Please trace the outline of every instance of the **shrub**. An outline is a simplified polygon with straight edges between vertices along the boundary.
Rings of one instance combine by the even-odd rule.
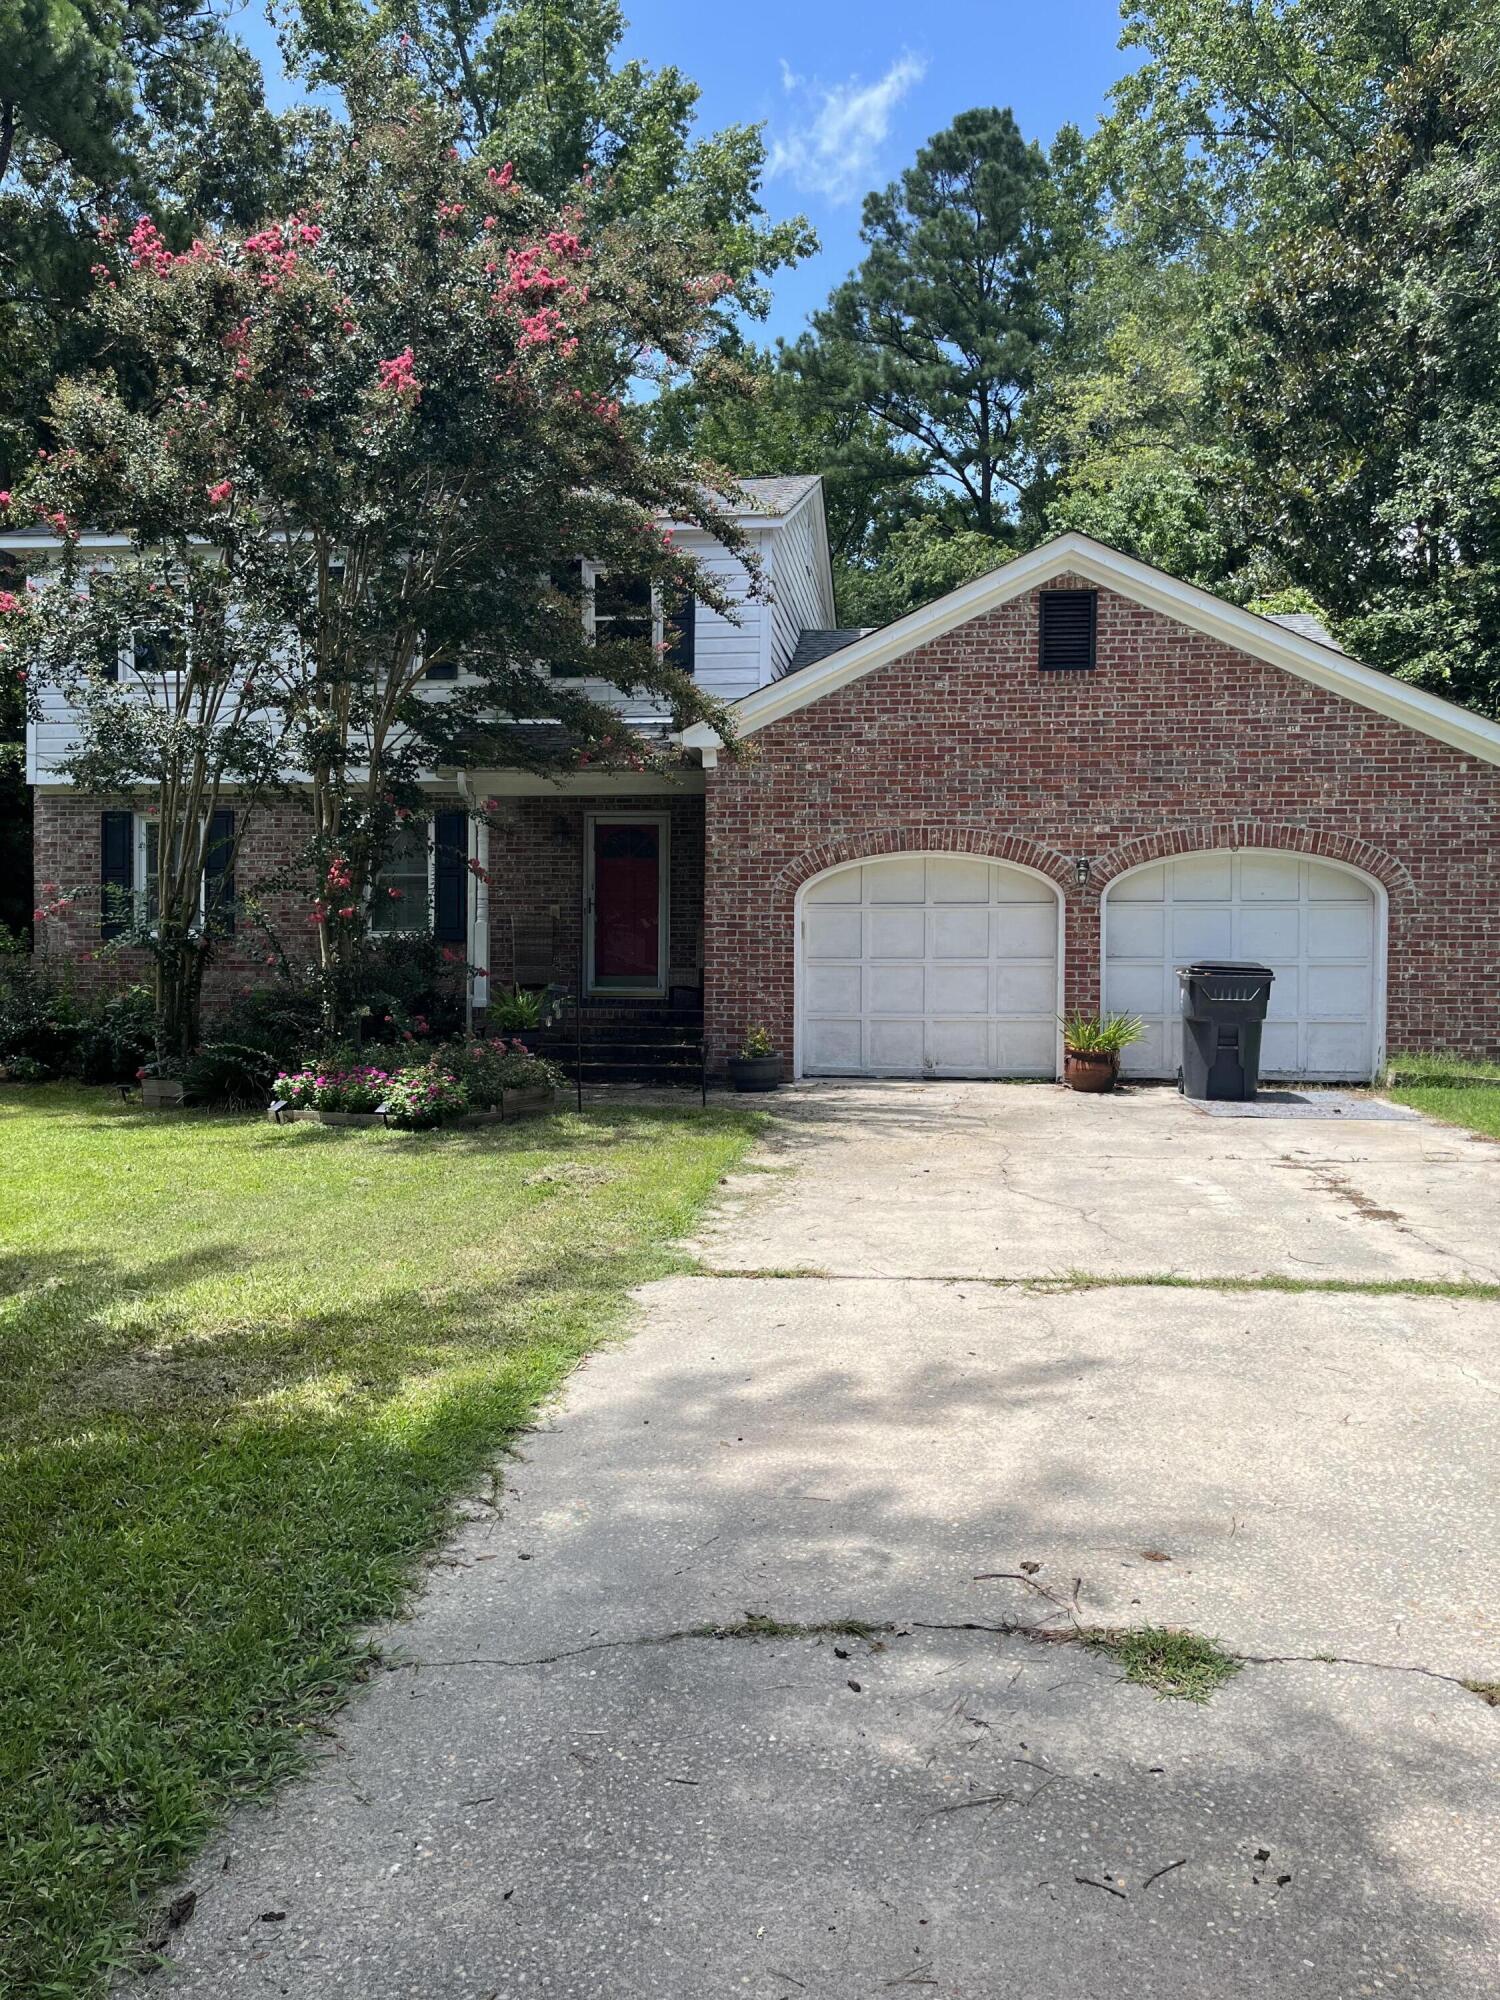
[[[264,1051],[275,1064],[290,1068],[300,1063],[304,1052],[317,1041],[320,1022],[320,1003],[315,995],[285,984],[273,987],[259,988],[235,1000],[218,1023],[223,1041]]]
[[[136,985],[102,1002],[88,1013],[77,1028],[71,1065],[85,1083],[128,1082],[152,1053],[155,1041],[155,1002],[150,988]]]
[[[276,1064],[264,1050],[230,1042],[207,1043],[192,1056],[183,1075],[187,1094],[195,1103],[239,1108],[257,1108],[267,1104]]]
[[[19,1064],[35,1077],[59,1074],[73,1064],[82,1020],[70,997],[31,956],[24,940],[7,932],[0,936],[0,1067],[15,1075]]]
[[[443,1049],[440,1059],[462,1083],[473,1109],[491,1109],[500,1106],[503,1092],[558,1087],[564,1079],[554,1065],[517,1045],[509,1046],[502,1040],[477,1040]]]
[[[462,1116],[469,1108],[468,1096],[463,1086],[452,1073],[434,1063],[409,1068],[393,1079],[385,1099],[388,1124],[405,1129],[427,1129],[445,1120]]]

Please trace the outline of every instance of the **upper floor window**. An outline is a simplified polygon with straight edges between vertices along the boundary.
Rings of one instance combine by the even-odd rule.
[[[614,639],[641,641],[666,647],[668,660],[682,671],[692,675],[696,662],[696,599],[691,592],[669,593],[646,577],[606,569],[586,560],[573,565],[569,578],[569,587],[576,587],[581,579],[583,626],[591,641]],[[566,677],[566,668],[553,668],[555,677]]]

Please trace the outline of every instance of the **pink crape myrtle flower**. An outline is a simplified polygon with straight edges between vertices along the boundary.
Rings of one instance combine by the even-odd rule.
[[[410,395],[414,400],[421,395],[422,385],[416,376],[413,350],[408,346],[399,355],[378,362],[381,390],[400,396]]]
[[[225,504],[233,495],[234,490],[233,481],[227,478],[207,487],[207,497],[211,505],[217,506]]]

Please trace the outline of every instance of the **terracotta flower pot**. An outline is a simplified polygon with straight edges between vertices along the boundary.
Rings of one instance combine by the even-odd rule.
[[[1064,1081],[1072,1090],[1088,1093],[1102,1093],[1112,1091],[1118,1078],[1118,1058],[1107,1054],[1084,1054],[1066,1050],[1064,1061]]]

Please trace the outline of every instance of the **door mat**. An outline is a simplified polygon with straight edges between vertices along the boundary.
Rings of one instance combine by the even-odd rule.
[[[1301,1092],[1263,1088],[1255,1100],[1247,1102],[1184,1099],[1195,1112],[1218,1117],[1276,1119],[1342,1120],[1346,1122],[1410,1122],[1421,1117],[1417,1111],[1368,1096],[1332,1091]]]

